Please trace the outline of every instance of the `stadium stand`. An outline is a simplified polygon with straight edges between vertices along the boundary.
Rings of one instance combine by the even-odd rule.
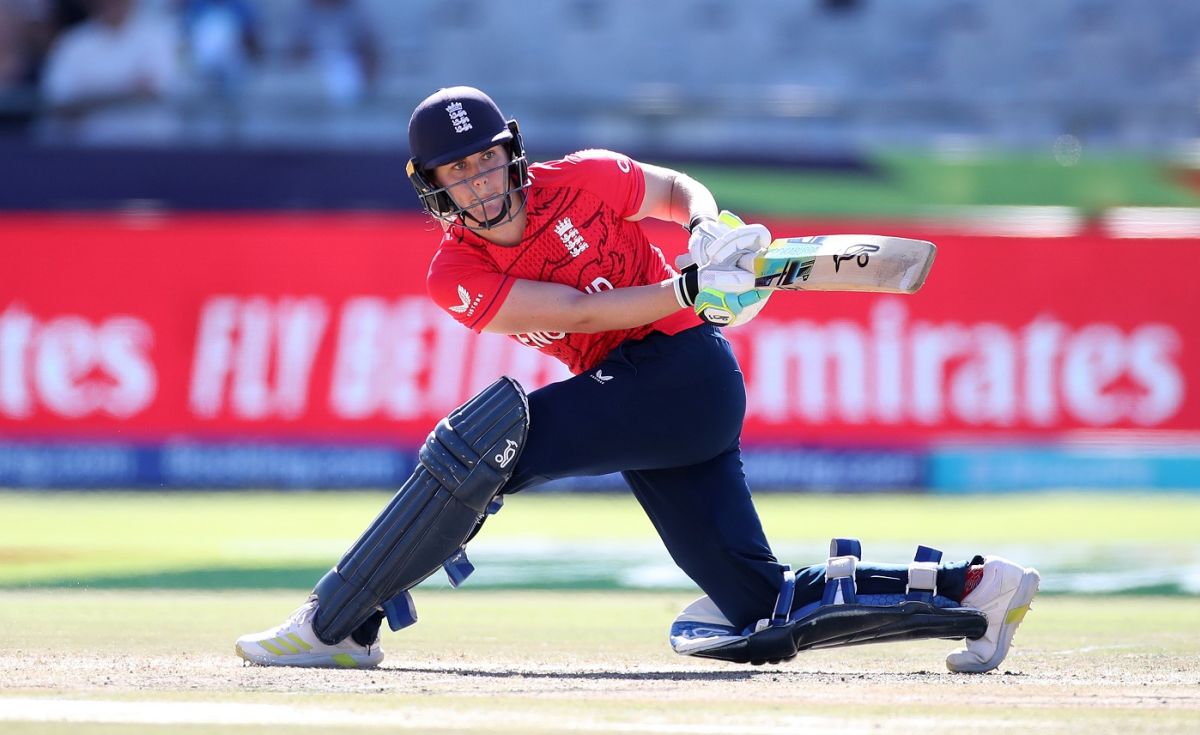
[[[250,0],[260,14],[263,52],[234,106],[196,94],[179,107],[187,119],[185,140],[261,145],[403,146],[408,112],[415,101],[439,86],[464,83],[485,88],[520,116],[531,136],[549,144],[586,139],[631,149],[720,149],[732,155],[767,150],[858,150],[875,146],[928,146],[949,135],[1014,148],[1041,146],[1066,133],[1112,149],[1146,150],[1200,135],[1200,33],[1200,4],[1192,0],[1046,0],[1018,5],[1004,0],[694,0],[355,0],[368,20],[380,53],[380,75],[364,98],[352,106],[333,104],[325,97],[320,70],[296,60],[288,48],[305,0]],[[176,13],[175,0],[141,0],[149,12]]]

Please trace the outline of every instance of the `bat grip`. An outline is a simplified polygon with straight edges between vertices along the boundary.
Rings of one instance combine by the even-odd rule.
[[[752,273],[756,273],[756,260],[758,256],[752,253],[747,253],[740,256],[735,263],[737,267]],[[677,257],[675,261],[675,268],[680,271],[693,263],[691,256],[685,253]]]

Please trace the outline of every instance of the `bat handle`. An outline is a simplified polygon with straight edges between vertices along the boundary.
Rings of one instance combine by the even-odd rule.
[[[747,253],[740,256],[735,264],[737,267],[752,273],[756,273],[756,260],[758,256],[753,253]],[[686,267],[692,264],[693,261],[690,255],[685,253],[677,257],[675,261],[675,269],[681,271]]]

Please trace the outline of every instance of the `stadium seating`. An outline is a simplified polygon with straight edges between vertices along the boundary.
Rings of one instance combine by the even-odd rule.
[[[675,147],[731,153],[857,150],[877,145],[929,145],[948,135],[1016,147],[1045,146],[1064,133],[1113,148],[1146,149],[1200,135],[1195,106],[1200,94],[1200,6],[1195,0],[1041,0],[1031,3],[991,0],[358,0],[370,17],[382,55],[383,75],[372,96],[353,109],[333,109],[321,99],[319,79],[285,54],[299,0],[260,0],[266,57],[256,69],[229,134],[251,143],[321,142],[336,145],[404,145],[407,114],[415,102],[437,87],[463,83],[483,87],[520,117],[531,137],[551,148],[584,140],[617,147],[671,151]]]

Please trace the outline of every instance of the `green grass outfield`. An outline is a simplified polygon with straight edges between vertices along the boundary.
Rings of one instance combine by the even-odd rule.
[[[338,557],[385,503],[389,493],[224,493],[126,494],[56,493],[0,493],[0,587],[307,588]],[[1187,591],[1200,561],[1200,495],[1057,494],[943,497],[939,496],[762,494],[756,501],[769,536],[787,562],[805,564],[823,560],[830,535],[859,537],[869,558],[902,561],[916,542],[938,546],[951,558],[1001,552],[1086,581],[1106,569],[1123,570],[1133,588],[1151,592]],[[621,587],[621,579],[601,574],[605,567],[645,564],[651,577],[669,563],[650,525],[631,495],[527,495],[513,496],[471,545],[484,586]],[[490,558],[514,573],[536,564],[542,581],[488,579]],[[579,576],[556,577],[564,568],[590,564],[591,571]],[[632,579],[630,586],[656,586],[649,580]],[[657,586],[680,588],[679,576]],[[1122,591],[1121,584],[1096,590]]]
[[[241,494],[102,494],[7,492],[1,494],[0,587],[300,588],[311,585],[383,507],[387,492],[313,492]],[[822,561],[829,536],[860,537],[867,557],[901,562],[916,542],[938,546],[952,559],[989,551],[1015,556],[1065,576],[1045,587],[1052,591],[1078,591],[1092,583],[1095,591],[1193,592],[1200,555],[1200,496],[1072,494],[978,496],[812,495],[763,495],[756,499],[763,522],[782,558],[795,564]],[[671,565],[637,503],[626,495],[529,495],[512,496],[471,546],[481,571],[472,581],[486,586],[607,588],[612,586],[687,587],[683,576],[668,576]],[[1124,576],[1106,587],[1096,575],[1106,570]],[[624,568],[645,567],[642,576],[613,576]],[[521,576],[521,569],[532,569],[535,577]],[[1165,553],[1171,564],[1156,563]]]
[[[872,172],[822,172],[798,170],[679,165],[711,188],[721,205],[737,212],[783,216],[880,217],[900,218],[944,212],[949,208],[985,205],[1070,206],[1091,217],[1112,206],[1200,207],[1200,191],[1185,182],[1185,174],[1157,161],[1134,157],[1087,155],[1070,165],[1061,165],[1052,156],[987,154],[941,158],[925,153],[890,152],[869,156]]]

